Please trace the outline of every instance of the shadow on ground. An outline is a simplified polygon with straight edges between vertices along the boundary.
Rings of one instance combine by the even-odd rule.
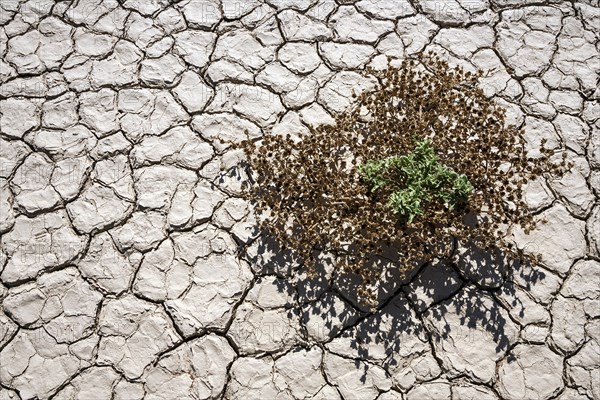
[[[518,309],[516,290],[529,290],[544,278],[544,273],[528,265],[507,259],[500,251],[486,252],[470,244],[454,244],[451,256],[445,260],[415,264],[407,274],[400,274],[398,257],[375,257],[369,262],[383,271],[377,290],[377,305],[372,309],[357,298],[358,277],[354,274],[336,270],[329,255],[322,256],[316,276],[310,276],[289,250],[283,251],[272,238],[262,234],[240,255],[250,263],[257,276],[274,275],[292,282],[297,302],[291,306],[289,312],[299,314],[306,341],[310,343],[321,343],[332,353],[355,360],[356,368],[363,368],[366,376],[371,364],[379,365],[389,371],[404,367],[409,358],[429,352],[461,351],[464,346],[483,346],[494,350],[498,359],[503,357],[517,338],[519,329],[509,316],[509,309]],[[279,290],[290,290],[288,285],[280,284]]]

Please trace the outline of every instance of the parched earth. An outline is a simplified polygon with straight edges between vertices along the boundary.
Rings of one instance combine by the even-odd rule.
[[[0,236],[0,399],[382,399],[600,399],[600,107],[598,100],[600,13],[598,1],[480,0],[72,0],[0,1]],[[310,126],[332,122],[331,116],[352,104],[352,92],[371,89],[374,81],[356,72],[368,65],[384,69],[389,57],[400,58],[432,49],[454,64],[492,71],[481,81],[484,90],[506,108],[510,122],[524,128],[533,154],[543,137],[556,146],[565,146],[575,166],[563,179],[537,180],[528,187],[527,201],[545,223],[530,235],[514,232],[520,244],[543,255],[543,268],[513,265],[467,248],[457,249],[453,265],[424,265],[402,279],[390,268],[380,288],[380,306],[373,312],[357,302],[352,279],[324,266],[321,278],[311,279],[255,234],[251,207],[239,198],[241,173],[234,168],[241,154],[222,142],[271,133],[305,134]]]

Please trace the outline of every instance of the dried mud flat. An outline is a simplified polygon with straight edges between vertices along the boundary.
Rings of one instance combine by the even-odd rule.
[[[598,1],[458,0],[190,0],[184,1],[154,0],[2,0],[0,7],[0,243],[0,399],[383,399],[600,399],[600,107],[598,99],[600,12]],[[388,56],[400,58],[428,49],[467,69],[492,69],[481,85],[507,109],[510,122],[525,128],[532,149],[543,139],[566,145],[575,167],[563,179],[534,182],[528,190],[528,202],[547,223],[520,241],[543,255],[544,267],[514,267],[459,248],[454,266],[422,266],[403,280],[391,275],[381,287],[379,309],[370,312],[355,301],[352,281],[325,267],[322,279],[307,280],[254,234],[251,208],[238,196],[242,177],[229,169],[240,156],[219,141],[273,132],[307,133],[308,126],[331,122],[331,116],[352,104],[352,91],[368,90],[374,82],[358,73],[366,66],[385,68]]]

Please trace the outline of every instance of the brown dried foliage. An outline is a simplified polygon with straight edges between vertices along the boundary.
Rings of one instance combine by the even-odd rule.
[[[403,61],[400,67],[391,67],[383,71],[366,70],[365,74],[375,76],[379,83],[375,91],[358,95],[356,105],[336,118],[336,125],[311,128],[311,134],[299,140],[290,136],[266,135],[258,142],[244,141],[242,145],[253,180],[245,192],[246,197],[257,205],[262,230],[275,238],[282,247],[294,250],[310,271],[314,271],[318,251],[336,255],[336,266],[360,275],[363,283],[358,294],[367,302],[373,295],[371,289],[383,272],[367,263],[368,257],[380,254],[390,246],[397,250],[403,260],[398,267],[404,272],[418,261],[448,258],[451,246],[439,245],[445,243],[468,242],[486,250],[496,248],[517,259],[536,263],[541,259],[526,254],[505,237],[509,224],[518,224],[527,232],[535,227],[535,221],[523,198],[523,184],[543,173],[560,174],[565,170],[565,159],[542,145],[541,156],[529,158],[522,131],[505,124],[505,112],[476,85],[483,72],[473,74],[451,67],[432,53]],[[366,161],[407,154],[413,151],[416,140],[431,139],[441,163],[466,176],[474,187],[466,206],[450,211],[437,201],[427,204],[422,215],[409,224],[401,222],[386,204],[389,193],[384,190],[372,194],[358,173],[357,166]]]

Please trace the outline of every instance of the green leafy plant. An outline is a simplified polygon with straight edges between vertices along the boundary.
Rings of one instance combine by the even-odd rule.
[[[358,166],[358,170],[365,182],[370,186],[371,192],[375,192],[390,185],[392,192],[389,196],[388,204],[401,220],[411,223],[415,217],[423,214],[422,206],[432,201],[441,201],[445,207],[452,210],[459,206],[466,204],[469,194],[473,191],[473,187],[464,174],[459,174],[448,167],[440,163],[430,140],[425,139],[417,143],[414,151],[408,155],[389,157],[383,160],[370,160],[363,164]]]

